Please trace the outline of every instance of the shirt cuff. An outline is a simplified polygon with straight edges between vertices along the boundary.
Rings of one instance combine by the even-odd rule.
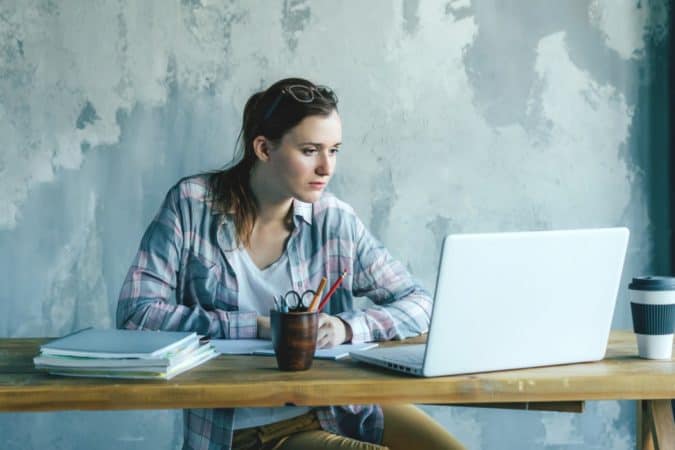
[[[257,337],[257,314],[254,310],[249,312],[227,312],[227,319],[224,327],[226,331],[225,336],[226,339],[253,339]]]
[[[352,335],[351,343],[358,344],[372,341],[371,332],[367,324],[366,315],[362,312],[350,311],[352,312],[343,312],[336,315],[351,327]]]

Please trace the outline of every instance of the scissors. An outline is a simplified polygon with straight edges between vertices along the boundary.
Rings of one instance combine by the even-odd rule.
[[[298,312],[303,312],[307,311],[309,307],[316,292],[313,290],[307,290],[301,294],[297,291],[291,290],[284,295],[283,299],[286,304],[291,311]]]

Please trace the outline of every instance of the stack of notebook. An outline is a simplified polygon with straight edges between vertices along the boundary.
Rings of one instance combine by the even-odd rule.
[[[59,375],[88,377],[170,379],[219,355],[211,344],[200,344],[199,337],[195,332],[143,331],[134,330],[98,329],[88,328],[52,341],[40,347],[41,353],[34,358],[35,367]]]

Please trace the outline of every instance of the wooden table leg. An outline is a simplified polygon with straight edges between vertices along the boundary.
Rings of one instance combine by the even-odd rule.
[[[651,421],[649,414],[648,401],[637,401],[637,419],[636,446],[637,450],[654,450],[653,439],[650,425]]]
[[[671,404],[671,400],[644,400],[638,402],[637,429],[637,446],[638,450],[668,450],[675,449],[675,426]]]

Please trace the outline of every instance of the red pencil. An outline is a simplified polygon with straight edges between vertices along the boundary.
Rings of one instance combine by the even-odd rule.
[[[317,309],[320,312],[324,307],[326,305],[330,298],[337,289],[344,279],[348,271],[344,271],[342,275],[337,279],[319,305]]]

